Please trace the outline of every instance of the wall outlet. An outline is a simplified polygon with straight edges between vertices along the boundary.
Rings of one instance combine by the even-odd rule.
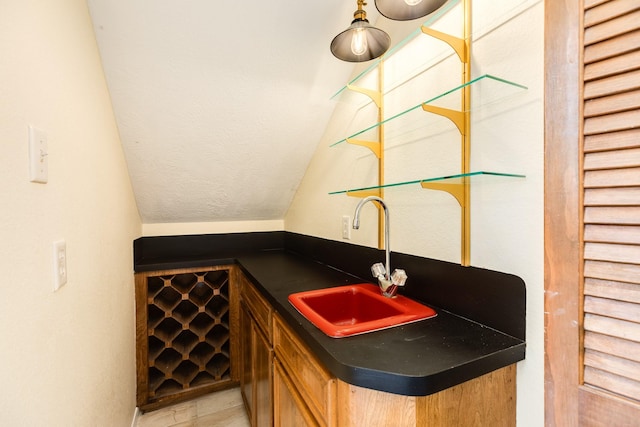
[[[54,269],[54,291],[57,291],[61,287],[67,283],[67,274],[66,251],[66,243],[64,240],[60,240],[53,243]]]
[[[350,216],[346,215],[342,216],[342,238],[345,239],[351,239],[351,221]]]

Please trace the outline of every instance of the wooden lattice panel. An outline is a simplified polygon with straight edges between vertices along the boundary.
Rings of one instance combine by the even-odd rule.
[[[194,389],[231,381],[230,332],[230,272],[226,269],[217,269],[208,271],[180,272],[175,274],[147,275],[144,284],[146,296],[146,370],[146,403],[156,401]]]

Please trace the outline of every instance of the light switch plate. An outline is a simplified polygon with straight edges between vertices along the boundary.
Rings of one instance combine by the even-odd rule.
[[[30,181],[38,183],[48,183],[48,151],[47,136],[45,132],[33,126],[29,126],[29,137]]]
[[[53,243],[54,271],[54,291],[56,291],[61,287],[67,283],[67,274],[66,243],[64,240],[60,240]]]
[[[342,216],[342,238],[345,239],[351,239],[351,221],[350,216],[346,215]]]

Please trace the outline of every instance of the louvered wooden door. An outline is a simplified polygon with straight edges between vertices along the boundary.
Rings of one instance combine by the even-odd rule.
[[[584,256],[583,293],[583,386],[580,390],[580,419],[585,424],[616,425],[640,421],[625,416],[626,409],[640,404],[640,0],[585,0],[584,19],[583,178],[584,223],[583,228]]]
[[[545,426],[640,426],[640,0],[545,0]]]

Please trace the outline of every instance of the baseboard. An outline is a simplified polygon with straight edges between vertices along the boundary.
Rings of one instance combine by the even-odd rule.
[[[140,411],[138,407],[136,407],[134,411],[133,418],[131,423],[131,427],[136,427],[139,415],[140,415]]]

